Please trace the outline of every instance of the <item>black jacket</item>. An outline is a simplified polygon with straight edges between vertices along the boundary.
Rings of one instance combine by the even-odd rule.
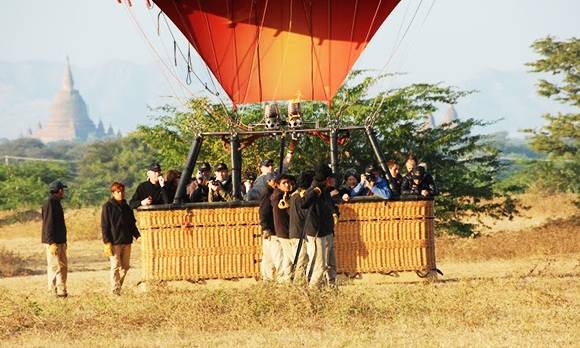
[[[401,189],[404,178],[399,173],[396,177],[392,177],[392,178],[393,179],[388,181],[389,185],[389,187],[393,196],[393,197],[397,197],[401,195]]]
[[[102,238],[104,243],[112,243],[113,245],[124,244],[131,244],[133,240],[133,237],[138,238],[140,234],[136,226],[136,222],[133,211],[124,199],[120,204],[112,198],[102,206],[101,221]]]
[[[412,176],[408,175],[404,177],[402,182],[401,189],[401,195],[406,195],[421,196],[421,191],[426,189],[429,193],[429,197],[438,195],[438,190],[431,175],[426,173],[423,179],[419,184],[415,184]]]
[[[307,236],[323,237],[334,233],[334,227],[333,214],[335,211],[335,205],[330,195],[330,191],[324,187],[324,183],[318,183],[314,182],[311,188],[306,191],[302,205],[302,208],[311,210],[307,213],[307,217],[304,226]],[[318,188],[322,191],[319,195],[315,189]]]
[[[280,238],[289,239],[289,215],[288,208],[284,209],[279,209],[278,205],[280,201],[284,196],[284,192],[276,189],[271,196],[271,202],[273,214],[273,220],[275,228],[276,236]],[[290,198],[289,193],[286,198],[288,199]]]
[[[134,209],[138,208],[141,204],[141,201],[150,196],[152,197],[152,205],[165,204],[170,203],[165,187],[162,188],[159,184],[153,184],[149,181],[146,181],[139,184],[129,203],[129,206]]]
[[[42,243],[49,244],[55,243],[60,244],[67,242],[67,230],[64,218],[64,214],[60,199],[53,195],[51,195],[44,203],[42,207],[42,218],[43,222],[42,227]]]
[[[273,233],[275,232],[275,228],[274,224],[272,206],[270,198],[273,192],[273,188],[268,185],[266,190],[262,191],[262,195],[260,198],[259,212],[260,224],[262,230],[268,230]]]
[[[209,189],[207,185],[200,183],[196,189],[191,192],[188,198],[188,201],[193,203],[198,202],[207,202],[208,200]]]
[[[300,194],[304,195],[305,190],[299,189],[290,195],[288,212],[289,216],[289,238],[294,238],[299,239],[303,230],[306,216],[308,209],[302,209],[303,198]]]

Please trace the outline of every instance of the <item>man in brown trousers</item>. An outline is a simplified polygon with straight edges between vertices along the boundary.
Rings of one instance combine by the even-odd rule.
[[[42,207],[42,243],[46,245],[48,288],[50,293],[63,298],[68,296],[66,285],[67,277],[67,257],[66,253],[67,245],[67,232],[61,200],[64,198],[64,188],[68,187],[61,182],[57,180],[49,183],[49,197],[44,203]]]
[[[120,295],[123,282],[130,267],[130,261],[131,245],[134,238],[139,238],[140,234],[136,226],[136,222],[133,211],[125,200],[125,188],[123,184],[115,181],[111,186],[112,197],[102,207],[101,222],[102,236],[104,244],[104,255],[110,258],[111,281],[112,292],[116,295]]]

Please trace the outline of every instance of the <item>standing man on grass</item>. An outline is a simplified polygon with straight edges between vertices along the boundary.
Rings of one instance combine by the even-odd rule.
[[[58,180],[49,183],[49,197],[42,206],[42,243],[46,245],[48,288],[50,293],[62,298],[68,297],[66,284],[67,278],[67,267],[68,265],[66,252],[67,246],[67,232],[61,200],[64,198],[64,189],[68,187]]]
[[[104,244],[104,255],[110,258],[111,281],[112,293],[116,295],[120,295],[123,282],[130,267],[130,261],[131,245],[134,238],[139,238],[140,234],[136,226],[136,221],[133,211],[125,200],[125,188],[123,184],[118,182],[114,182],[111,186],[112,197],[102,206],[101,222],[102,236]]]

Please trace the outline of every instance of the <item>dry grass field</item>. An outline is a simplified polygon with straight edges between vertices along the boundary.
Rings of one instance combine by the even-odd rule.
[[[86,209],[67,213],[70,221],[74,213],[76,220],[71,226],[71,240],[69,244],[69,298],[63,300],[47,296],[45,288],[44,257],[39,238],[39,225],[31,212],[16,218],[14,212],[0,213],[0,346],[119,346],[124,347],[205,346],[323,346],[327,347],[424,346],[428,347],[451,346],[547,346],[552,347],[577,346],[580,340],[580,223],[577,210],[568,203],[562,206],[562,199],[574,199],[569,196],[544,199],[529,196],[523,198],[530,208],[507,228],[494,227],[479,238],[465,239],[442,237],[437,240],[438,267],[446,273],[437,283],[426,283],[413,274],[401,274],[397,277],[371,274],[355,280],[341,278],[338,290],[312,291],[294,287],[265,285],[249,279],[234,281],[210,281],[205,284],[173,282],[156,286],[144,291],[136,285],[140,278],[138,242],[134,247],[133,268],[129,273],[123,295],[119,297],[109,296],[107,263],[101,254],[101,244],[98,239],[98,210]]]

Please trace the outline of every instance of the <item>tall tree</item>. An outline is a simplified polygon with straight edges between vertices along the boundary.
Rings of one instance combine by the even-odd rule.
[[[535,150],[548,154],[549,161],[544,163],[538,163],[535,168],[540,186],[546,189],[562,191],[580,192],[580,183],[578,179],[580,172],[580,155],[578,151],[578,141],[580,137],[580,113],[576,112],[548,114],[543,116],[548,123],[539,129],[529,129],[523,130],[531,135],[530,144]],[[552,37],[547,37],[533,43],[532,47],[541,57],[537,60],[527,64],[533,73],[549,74],[553,77],[551,81],[541,78],[538,84],[538,94],[568,105],[577,110],[580,105],[580,39],[572,38],[565,41],[559,41]]]

